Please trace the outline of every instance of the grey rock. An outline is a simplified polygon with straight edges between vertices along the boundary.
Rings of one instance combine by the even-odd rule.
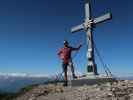
[[[126,81],[122,81],[111,83],[107,83],[99,85],[98,84],[94,85],[86,85],[78,87],[64,87],[60,84],[56,85],[40,85],[34,88],[30,91],[22,95],[15,99],[18,100],[133,100],[133,81],[124,80]]]

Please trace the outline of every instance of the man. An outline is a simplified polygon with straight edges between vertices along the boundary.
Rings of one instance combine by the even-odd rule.
[[[63,63],[62,64],[64,75],[64,79],[65,81],[64,86],[67,86],[68,81],[67,74],[67,67],[70,66],[72,71],[73,78],[77,78],[74,71],[74,67],[72,62],[72,58],[71,55],[72,51],[78,51],[81,47],[83,45],[80,45],[76,48],[74,48],[70,46],[69,45],[68,41],[64,41],[64,47],[60,49],[60,51],[58,53],[59,57],[61,58]]]

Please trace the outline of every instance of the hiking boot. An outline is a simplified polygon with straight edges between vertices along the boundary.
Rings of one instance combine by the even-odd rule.
[[[73,75],[73,79],[77,79],[78,77],[75,75]]]
[[[64,86],[68,86],[68,82],[66,80],[63,85]]]

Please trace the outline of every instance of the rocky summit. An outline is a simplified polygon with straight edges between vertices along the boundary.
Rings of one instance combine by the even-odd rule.
[[[97,84],[89,86],[86,85],[78,87],[63,87],[60,83],[55,85],[51,84],[47,85],[39,85],[26,92],[23,94],[22,94],[15,99],[13,100],[133,100],[133,81],[126,80],[122,80],[120,81],[119,81],[111,83],[110,82],[103,84]]]

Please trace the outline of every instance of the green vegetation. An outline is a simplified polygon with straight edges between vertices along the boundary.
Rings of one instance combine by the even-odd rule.
[[[24,93],[29,91],[33,89],[35,87],[39,85],[35,84],[34,85],[30,85],[25,87],[20,90],[18,94],[24,94]]]

